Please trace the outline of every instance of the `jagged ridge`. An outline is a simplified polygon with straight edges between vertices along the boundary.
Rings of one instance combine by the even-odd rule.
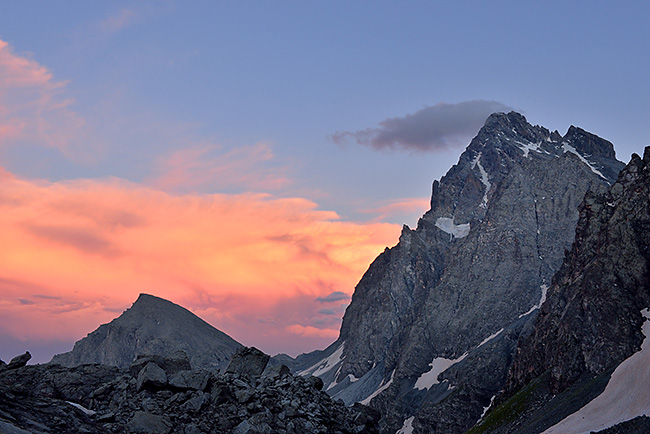
[[[321,354],[321,359],[310,366],[302,366],[304,373],[315,373],[323,378],[330,393],[349,402],[368,402],[384,414],[383,429],[395,432],[408,417],[416,431],[425,425],[428,432],[461,432],[476,421],[493,396],[502,388],[519,333],[544,298],[544,289],[561,263],[564,248],[570,248],[577,219],[577,208],[587,190],[602,188],[612,182],[623,164],[615,160],[612,143],[572,126],[565,136],[528,123],[522,115],[513,112],[493,114],[457,162],[440,181],[434,182],[430,210],[420,220],[415,231],[405,227],[397,245],[381,254],[372,264],[358,285],[344,317],[339,339]]]

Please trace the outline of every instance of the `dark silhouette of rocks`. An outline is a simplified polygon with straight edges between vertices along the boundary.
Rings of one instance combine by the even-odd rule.
[[[323,381],[291,375],[286,367],[270,369],[262,374],[264,354],[251,348],[238,352],[228,372],[200,370],[176,370],[178,356],[171,360],[159,359],[144,364],[138,359],[128,370],[96,364],[79,366],[70,368],[54,364],[28,366],[0,372],[0,432],[5,433],[151,433],[156,434],[179,433],[277,433],[281,434],[324,433],[377,433],[378,412],[361,405],[347,407],[341,402],[335,402],[321,389]],[[246,362],[252,362],[255,368],[251,369]]]
[[[31,355],[28,351],[23,354],[15,357],[14,357],[6,367],[8,369],[16,369],[25,366],[30,359],[31,359]]]

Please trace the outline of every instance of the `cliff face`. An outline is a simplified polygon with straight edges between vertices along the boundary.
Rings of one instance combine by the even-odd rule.
[[[650,343],[646,340],[650,333],[650,243],[650,146],[642,159],[635,154],[608,191],[599,193],[589,192],[580,206],[574,244],[566,253],[562,266],[553,279],[547,298],[532,326],[521,335],[504,390],[495,400],[495,404],[483,421],[472,429],[471,433],[548,434],[570,434],[601,431],[623,433],[646,432],[650,426],[649,419],[641,416],[650,412],[647,386],[650,381]]]
[[[621,172],[617,181],[608,192],[600,194],[589,193],[580,208],[580,216],[576,230],[575,241],[549,291],[548,298],[535,322],[534,332],[520,343],[517,355],[508,379],[508,391],[514,391],[550,369],[551,390],[556,394],[567,388],[582,374],[597,375],[618,364],[639,349],[644,338],[640,328],[644,320],[640,310],[650,307],[650,147],[645,150],[643,159],[636,155]]]
[[[368,403],[383,413],[383,429],[393,432],[406,424],[424,432],[461,432],[477,421],[493,396],[502,389],[520,331],[535,314],[556,271],[561,264],[564,250],[570,248],[578,216],[577,209],[587,191],[603,189],[613,182],[623,164],[615,160],[612,143],[572,126],[565,136],[528,123],[524,117],[514,113],[492,115],[458,161],[440,181],[434,182],[431,209],[420,220],[415,231],[405,227],[397,245],[381,254],[372,264],[357,286],[344,318],[339,339],[314,361],[314,354],[307,358],[312,366],[302,365],[303,372],[322,376],[331,394],[349,403],[357,401]]]
[[[92,363],[96,363],[123,368],[128,367],[137,355],[168,355],[178,350],[185,351],[188,355],[193,368],[200,369],[221,369],[241,345],[227,335],[208,324],[184,308],[161,298],[145,294],[141,294],[134,304],[119,317],[107,324],[102,325],[86,337],[75,343],[73,351],[54,356],[51,362],[70,367]]]

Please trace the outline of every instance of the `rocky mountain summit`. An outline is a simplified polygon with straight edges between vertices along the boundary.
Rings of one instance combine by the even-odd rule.
[[[198,369],[218,370],[224,367],[238,348],[243,346],[224,333],[215,328],[184,308],[164,299],[146,294],[141,294],[134,304],[121,315],[109,323],[102,325],[86,337],[75,343],[73,351],[52,357],[52,363],[70,367],[96,363],[123,368],[128,368],[136,356],[145,354],[165,356],[178,350],[184,351],[189,357],[192,367]]]
[[[169,357],[145,356],[138,358],[126,369],[96,364],[83,365],[70,368],[54,364],[27,366],[0,371],[0,432],[9,434],[145,433],[156,434],[245,433],[333,433],[377,433],[378,413],[362,405],[347,407],[342,402],[334,402],[322,389],[321,379],[292,376],[286,366],[276,365],[267,366],[269,356],[253,348],[239,348],[224,372],[190,369],[190,360],[184,352],[178,351]]]
[[[581,205],[574,243],[549,289],[547,298],[530,332],[522,335],[504,393],[496,401],[502,404],[490,412],[483,425],[487,432],[519,433],[540,432],[556,424],[549,432],[564,433],[596,431],[638,417],[633,421],[607,431],[623,433],[649,432],[650,424],[641,414],[650,412],[650,402],[647,392],[650,376],[648,369],[650,362],[650,311],[650,164],[650,146],[641,159],[637,154],[621,172],[616,183],[605,193],[588,193]]]
[[[564,250],[571,247],[578,218],[578,206],[588,190],[601,191],[613,183],[624,164],[615,159],[613,144],[572,125],[564,136],[527,122],[523,116],[513,112],[493,114],[447,174],[434,184],[430,210],[419,220],[416,230],[404,227],[398,245],[383,252],[371,265],[359,283],[344,316],[339,339],[325,350],[297,357],[292,366],[299,373],[321,376],[329,393],[349,403],[365,402],[382,413],[382,429],[386,432],[462,433],[479,420],[495,395],[504,387],[519,335],[536,314],[563,259]]]

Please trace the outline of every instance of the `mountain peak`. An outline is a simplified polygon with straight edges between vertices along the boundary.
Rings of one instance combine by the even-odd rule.
[[[528,123],[524,115],[514,111],[511,111],[507,113],[501,112],[496,112],[490,115],[485,122],[485,126],[508,125],[515,125],[520,124],[527,125]]]
[[[594,134],[588,132],[578,127],[571,125],[562,140],[571,144],[575,144],[574,147],[581,153],[594,157],[616,158],[614,148],[612,143]]]
[[[186,352],[194,368],[214,369],[223,367],[237,348],[242,347],[239,343],[201,319],[188,310],[165,299],[147,294],[140,294],[132,306],[111,322],[103,325],[75,344],[72,351],[54,356],[51,362],[71,367],[91,363],[98,363],[127,368],[137,355],[165,355],[179,349]]]

